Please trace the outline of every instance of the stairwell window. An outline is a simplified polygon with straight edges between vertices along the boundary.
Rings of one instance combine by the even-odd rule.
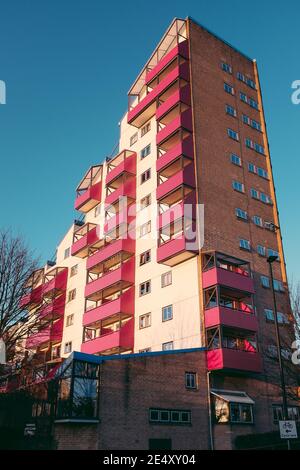
[[[162,308],[162,320],[163,322],[168,321],[172,319],[173,319],[173,306],[171,305],[169,305]]]
[[[151,153],[151,144],[148,145],[141,150],[140,155],[141,159],[143,159]]]
[[[245,239],[240,239],[239,243],[240,249],[246,250],[247,251],[251,251],[251,246],[250,241],[249,241]]]
[[[148,169],[144,172],[141,175],[141,184],[145,183],[147,181],[151,178],[151,170],[150,168]]]
[[[225,92],[230,93],[228,94],[234,95],[234,88],[230,85],[226,83],[224,83],[224,88]]]
[[[140,296],[143,296],[150,293],[151,291],[151,281],[149,280],[140,284],[139,288],[139,292]]]
[[[236,141],[239,141],[239,136],[237,132],[229,128],[228,127],[227,132],[228,136],[232,139]]]
[[[242,166],[242,162],[240,157],[239,156],[235,154],[231,154],[230,157],[231,163],[232,163],[238,166]]]
[[[234,180],[232,183],[232,185],[233,189],[239,192],[243,193],[245,192],[244,185],[244,184],[238,181]]]

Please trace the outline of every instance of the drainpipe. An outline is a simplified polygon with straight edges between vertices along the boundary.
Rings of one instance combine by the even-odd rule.
[[[211,399],[210,386],[210,378],[211,372],[209,371],[207,371],[207,388],[208,400],[208,404],[209,424],[209,434],[210,446],[210,450],[214,450],[213,428],[212,421]]]

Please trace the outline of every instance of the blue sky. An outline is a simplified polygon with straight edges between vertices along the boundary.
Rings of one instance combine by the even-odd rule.
[[[75,187],[89,165],[97,163],[110,154],[118,139],[118,122],[127,107],[127,90],[173,18],[191,16],[248,55],[258,60],[263,95],[289,276],[300,280],[298,244],[300,186],[299,181],[299,139],[300,107],[291,103],[291,83],[300,78],[299,43],[299,2],[287,0],[283,5],[256,0],[250,2],[214,0],[171,0],[144,2],[134,0],[107,2],[99,0],[11,0],[7,2],[0,0],[0,80],[5,80],[7,87],[7,105],[0,106],[1,210],[1,226],[10,227],[24,235],[29,244],[43,260],[52,257],[56,245],[75,216],[73,208]]]

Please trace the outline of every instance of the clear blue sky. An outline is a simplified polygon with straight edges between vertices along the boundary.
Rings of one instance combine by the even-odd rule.
[[[298,1],[272,2],[253,0],[246,2],[231,0],[153,0],[149,2],[132,0],[106,2],[99,0],[0,0],[0,79],[5,81],[7,86],[7,105],[0,106],[1,208],[1,226],[10,227],[24,234],[28,242],[44,260],[51,257],[57,244],[74,217],[73,207],[75,187],[89,165],[99,162],[113,149],[118,137],[118,122],[127,107],[127,90],[173,18],[191,16],[258,62],[263,93],[289,275],[300,280],[298,241],[300,185],[299,181],[300,107],[291,103],[291,82],[300,78],[299,33],[299,19],[300,7]]]

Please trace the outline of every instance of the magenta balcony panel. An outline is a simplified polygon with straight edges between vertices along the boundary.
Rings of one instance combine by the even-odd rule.
[[[158,96],[175,81],[179,78],[182,78],[187,81],[189,80],[189,64],[186,62],[181,64],[175,68],[152,90],[131,110],[128,113],[127,119],[130,124],[134,125],[135,121],[139,115],[145,111],[150,105],[154,104],[153,112],[151,112],[151,116],[155,114],[156,107],[155,102]],[[146,120],[149,119],[149,115],[147,113]],[[143,119],[139,123],[139,125],[142,125]]]
[[[99,229],[98,227],[94,227],[88,232],[84,235],[78,240],[74,242],[71,248],[71,255],[73,256],[77,256],[84,257],[88,255],[88,248],[98,241],[99,241],[99,232],[98,234]]]
[[[185,139],[157,159],[156,164],[156,169],[158,172],[170,164],[177,159],[182,155],[192,159],[194,154],[193,149],[193,139],[192,134]]]
[[[56,290],[60,290],[62,291],[66,290],[67,282],[68,270],[67,268],[63,268],[62,270],[58,272],[56,276],[52,279],[44,284],[43,289],[43,295],[49,294],[54,291]]]
[[[133,286],[124,293],[117,299],[102,303],[101,305],[93,309],[86,311],[83,316],[83,326],[86,326],[120,313],[125,315],[132,316],[134,313],[134,298],[135,292]]]
[[[156,137],[156,141],[157,145],[158,145],[165,140],[180,128],[183,128],[187,130],[192,131],[192,113],[191,109],[188,109],[181,113],[161,130],[157,133]]]
[[[177,45],[159,61],[155,67],[149,71],[147,73],[145,79],[145,83],[148,83],[166,67],[175,57],[179,55],[187,59],[189,58],[188,41],[186,40]]]
[[[81,352],[89,354],[97,354],[105,351],[119,349],[122,351],[131,350],[133,349],[134,341],[134,325],[133,320],[129,320],[120,330],[109,333],[94,339],[86,342],[81,345]]]
[[[192,163],[183,168],[183,169],[172,176],[170,178],[159,185],[156,190],[156,196],[157,200],[159,200],[169,193],[173,191],[177,188],[183,185],[186,185],[191,187],[195,187],[195,183],[194,164]]]
[[[131,178],[127,180],[111,193],[110,194],[106,196],[105,203],[106,208],[113,204],[117,202],[120,197],[125,196],[131,199],[135,199],[136,197],[136,180],[135,178]]]
[[[262,371],[262,362],[260,353],[249,352],[237,350],[226,348],[222,348],[209,351],[207,351],[207,364],[208,370],[217,370],[226,369],[249,372],[253,372],[258,373]]]
[[[20,307],[26,307],[30,305],[36,305],[40,303],[42,299],[42,295],[43,285],[41,285],[37,287],[32,289],[29,293],[23,296],[20,301]]]
[[[251,277],[221,268],[212,268],[202,273],[203,288],[211,287],[217,284],[222,285],[250,293],[254,293],[254,282]]]
[[[82,194],[80,194],[76,197],[75,204],[74,206],[76,210],[79,210],[83,212],[88,212],[101,202],[101,196],[102,184],[103,183],[99,182],[86,189]]]
[[[87,261],[87,269],[90,269],[96,265],[121,252],[125,252],[135,254],[135,240],[131,238],[122,238],[113,241],[105,245],[98,251],[89,257]]]
[[[156,120],[158,120],[172,108],[177,104],[181,102],[187,104],[187,105],[191,105],[190,85],[188,84],[174,92],[168,99],[157,108],[156,115]]]
[[[117,166],[113,168],[107,173],[106,180],[106,185],[107,185],[112,181],[118,177],[120,175],[125,172],[134,175],[136,174],[136,153],[132,152],[129,156],[123,158]]]
[[[107,221],[104,226],[104,234],[106,234],[110,232],[120,225],[125,224],[129,225],[129,223],[132,229],[134,228],[133,223],[135,219],[135,215],[129,215],[128,216],[128,212],[131,214],[131,212],[135,212],[135,208],[131,205],[129,210],[129,212],[127,207],[116,214]]]
[[[66,298],[65,294],[64,294],[57,297],[47,304],[43,306],[39,309],[39,318],[43,319],[52,318],[62,317],[64,315]]]
[[[135,259],[133,256],[129,261],[125,262],[117,269],[111,271],[105,274],[99,278],[87,284],[85,288],[85,297],[88,297],[95,293],[100,291],[110,286],[118,283],[124,281],[130,283],[134,283],[135,273]]]
[[[184,198],[185,199],[176,204],[166,211],[161,214],[157,217],[157,221],[158,229],[168,225],[176,220],[185,216],[189,218],[195,219],[196,215],[196,195],[194,190]]]
[[[171,266],[174,266],[194,256],[198,253],[198,250],[194,243],[192,243],[183,237],[175,238],[163,244],[157,248],[157,262]]]
[[[258,321],[256,316],[252,313],[248,313],[224,307],[215,307],[205,311],[205,327],[207,328],[219,325],[226,325],[224,326],[234,327],[251,331],[258,331]]]

